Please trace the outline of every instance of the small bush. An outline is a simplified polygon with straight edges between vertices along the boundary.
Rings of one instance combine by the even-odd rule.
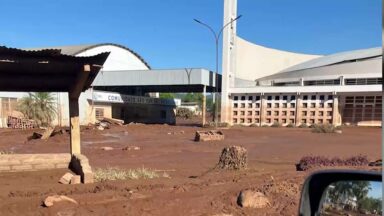
[[[275,122],[270,126],[273,127],[281,127],[281,124],[277,122]]]
[[[260,127],[269,127],[269,125],[265,124],[264,124]]]
[[[317,133],[335,133],[336,129],[333,125],[329,124],[316,124],[312,125],[312,132]]]
[[[367,156],[362,155],[358,155],[343,159],[337,157],[330,159],[323,156],[306,156],[301,158],[298,164],[296,164],[296,169],[299,171],[305,171],[316,167],[337,166],[365,166],[369,164],[369,162]]]
[[[250,125],[248,126],[250,127],[259,127],[259,124],[254,123]]]
[[[177,108],[176,112],[176,116],[179,117],[186,119],[189,119],[193,117],[194,115],[194,113],[190,110],[186,108]]]
[[[13,154],[13,151],[3,150],[1,150],[0,152],[0,156],[1,155]]]
[[[103,181],[112,180],[119,180],[138,179],[149,179],[161,177],[156,172],[150,169],[146,168],[132,169],[126,170],[118,168],[114,168],[110,167],[108,168],[100,168],[95,170],[94,175],[95,181],[99,182]],[[162,174],[163,177],[167,176],[169,179],[169,175],[165,173]]]
[[[308,125],[304,123],[303,123],[299,125],[299,128],[308,128]]]
[[[294,128],[296,126],[294,124],[290,123],[289,124],[285,126],[288,128]]]

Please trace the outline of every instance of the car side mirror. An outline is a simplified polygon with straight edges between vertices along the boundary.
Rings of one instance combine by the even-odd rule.
[[[382,175],[378,172],[343,170],[328,170],[324,171],[316,172],[309,176],[304,183],[301,196],[299,211],[299,216],[338,215],[357,215],[361,214],[380,215],[382,214]]]

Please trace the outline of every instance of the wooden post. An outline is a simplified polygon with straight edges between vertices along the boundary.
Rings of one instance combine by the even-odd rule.
[[[70,150],[71,154],[77,153],[78,154],[82,153],[81,152],[81,148],[80,143],[81,142],[80,135],[80,131],[79,112],[79,108],[78,99],[69,98],[69,103],[70,123]]]
[[[77,76],[76,81],[72,85],[68,93],[69,95],[69,103],[70,125],[71,133],[70,148],[71,154],[76,154],[74,153],[80,154],[81,152],[80,126],[79,117],[79,106],[78,99],[83,89],[86,82],[91,71],[91,66],[87,64],[83,66],[83,71]]]
[[[204,84],[203,89],[203,95],[202,110],[202,127],[203,125],[203,128],[206,123],[206,87]]]

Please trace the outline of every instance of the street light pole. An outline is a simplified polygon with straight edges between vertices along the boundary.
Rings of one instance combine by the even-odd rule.
[[[216,129],[218,125],[218,96],[217,98],[218,92],[218,66],[219,44],[219,40],[221,35],[223,31],[226,27],[234,22],[240,18],[241,18],[242,15],[240,15],[235,18],[236,19],[231,19],[231,21],[225,24],[220,30],[218,34],[214,31],[212,27],[200,21],[201,20],[194,19],[194,21],[208,28],[213,35],[215,40],[216,56],[216,60],[215,87],[215,113],[214,120]]]

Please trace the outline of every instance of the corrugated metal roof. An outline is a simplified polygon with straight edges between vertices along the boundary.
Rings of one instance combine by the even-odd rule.
[[[278,73],[281,73],[301,70],[331,65],[356,60],[360,60],[377,57],[382,55],[382,48],[380,47],[377,47],[373,48],[357,50],[342,52],[313,59],[305,62],[285,69]]]
[[[85,51],[89,50],[96,47],[108,45],[116,46],[121,48],[127,50],[133,54],[138,58],[150,69],[152,68],[150,66],[140,55],[129,48],[118,44],[110,43],[99,43],[97,44],[89,44],[79,45],[59,46],[46,47],[32,48],[27,48],[23,50],[39,50],[56,49],[60,49],[62,54],[68,55],[72,55],[73,56]]]

